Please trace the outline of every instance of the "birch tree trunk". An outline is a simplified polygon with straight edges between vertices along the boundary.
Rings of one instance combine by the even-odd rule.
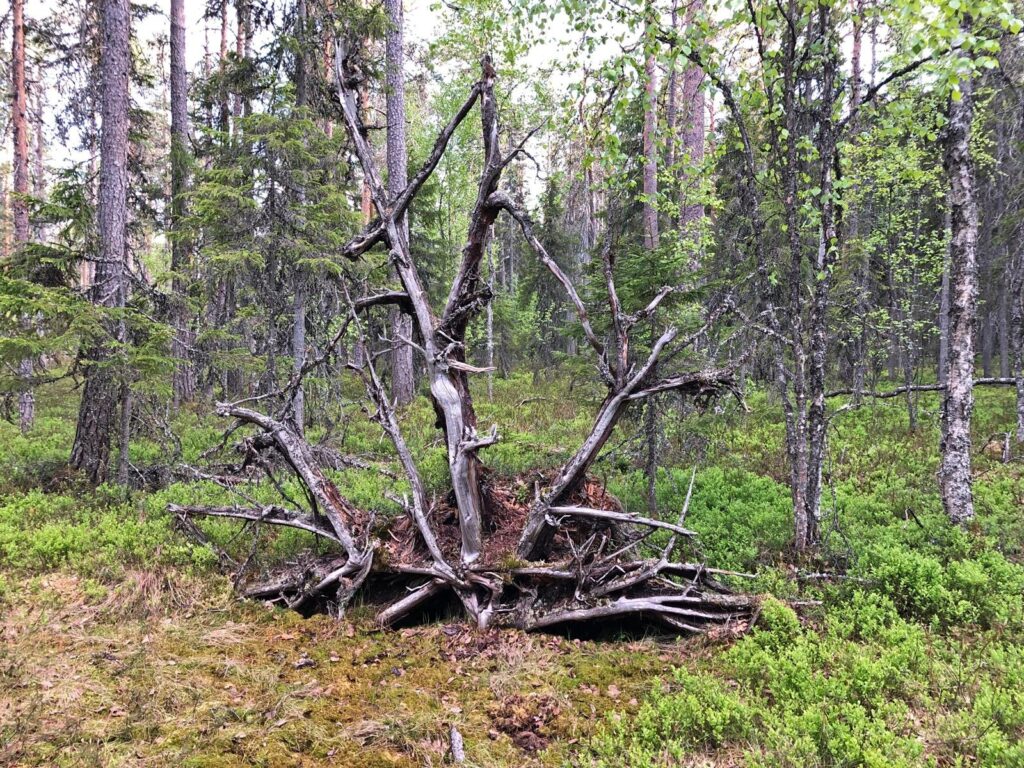
[[[97,219],[98,223],[99,249],[95,272],[95,281],[90,290],[92,302],[100,307],[118,309],[125,306],[125,267],[127,214],[130,42],[130,10],[128,0],[101,0],[102,34],[101,73],[102,87],[102,124]],[[117,412],[120,387],[110,363],[110,348],[101,342],[86,352],[88,364],[70,463],[74,468],[84,471],[91,482],[99,484],[107,479],[112,431]],[[112,337],[124,336],[123,323],[109,329]]]
[[[946,151],[946,169],[950,179],[949,205],[951,225],[949,271],[950,296],[948,358],[946,370],[946,388],[942,411],[944,426],[940,447],[941,459],[939,478],[944,509],[952,522],[962,524],[974,517],[971,475],[971,420],[974,402],[973,389],[975,346],[974,336],[978,297],[977,240],[978,232],[978,215],[974,185],[974,166],[969,145],[973,118],[973,82],[968,78],[960,82],[961,98],[951,100]],[[968,20],[963,23],[965,33],[971,32]]]

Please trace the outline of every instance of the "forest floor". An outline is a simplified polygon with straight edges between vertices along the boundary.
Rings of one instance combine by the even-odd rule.
[[[42,393],[40,423],[27,439],[0,422],[0,766],[437,766],[448,764],[452,726],[464,737],[467,766],[1007,766],[1024,766],[1024,464],[1004,464],[984,449],[988,437],[1012,425],[1012,392],[982,391],[976,413],[978,522],[966,533],[945,525],[934,489],[936,400],[929,395],[918,401],[922,426],[910,431],[900,404],[861,408],[834,421],[828,477],[828,534],[820,561],[793,564],[786,550],[789,516],[778,406],[752,393],[750,413],[729,406],[724,414],[667,414],[659,503],[675,518],[693,466],[699,470],[688,524],[701,533],[703,555],[715,566],[758,572],[746,588],[765,595],[760,621],[747,635],[676,639],[614,627],[601,638],[475,630],[448,617],[390,632],[375,630],[368,610],[357,605],[342,622],[238,601],[212,554],[177,536],[164,509],[168,502],[215,503],[222,491],[194,481],[128,494],[118,488],[87,489],[62,469],[74,427],[75,396],[61,383]],[[587,424],[594,394],[579,386],[571,397],[559,395],[565,382],[533,382],[523,376],[497,383],[494,403],[477,396],[482,424],[497,423],[505,439],[484,457],[493,471],[512,478],[547,469],[572,450]],[[377,504],[392,481],[378,470],[393,461],[372,426],[354,409],[341,413],[334,433],[316,436],[372,466],[336,473],[340,487],[358,503]],[[626,423],[594,475],[629,509],[643,509],[646,485],[632,458],[631,425]],[[443,493],[443,448],[433,442],[428,405],[421,401],[404,414],[408,432],[434,491]],[[225,425],[196,412],[175,421],[183,462],[196,463]],[[157,431],[132,446],[132,462],[141,469],[173,453]],[[267,537],[261,549],[269,563],[310,545],[300,534]],[[245,554],[251,544],[229,523],[213,522],[205,530],[222,545]],[[784,602],[793,597],[821,599],[822,607],[796,615]],[[807,576],[840,569],[852,577],[831,585]]]

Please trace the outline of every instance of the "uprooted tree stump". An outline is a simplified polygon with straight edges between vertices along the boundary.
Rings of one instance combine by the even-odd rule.
[[[561,504],[548,506],[545,523],[552,528],[543,560],[521,560],[516,553],[535,505],[522,501],[527,480],[483,479],[483,548],[473,564],[460,563],[461,539],[458,510],[448,500],[437,503],[421,521],[407,506],[408,514],[376,525],[371,516],[349,505],[312,457],[311,447],[287,424],[233,405],[224,412],[258,426],[261,431],[238,444],[248,463],[256,452],[273,451],[292,470],[315,505],[314,515],[279,505],[168,506],[184,532],[207,543],[192,520],[197,517],[221,517],[303,530],[330,542],[332,553],[307,556],[276,570],[266,578],[239,582],[238,589],[245,596],[302,611],[340,611],[358,592],[365,603],[378,606],[377,619],[385,627],[455,597],[482,627],[505,626],[536,630],[586,623],[599,625],[621,617],[653,620],[674,631],[701,632],[715,626],[748,622],[757,604],[753,597],[734,593],[721,577],[747,577],[676,557],[695,534],[684,526],[693,481],[678,519],[672,522],[629,514],[595,481],[587,477]],[[658,530],[668,539],[655,549],[650,541]],[[224,554],[221,562],[231,571],[239,566]],[[533,478],[534,489],[540,489],[540,479]]]
[[[284,497],[280,505],[207,507],[171,505],[185,532],[203,538],[191,517],[216,516],[302,529],[331,543],[332,555],[307,558],[268,580],[240,586],[244,594],[306,611],[326,601],[341,611],[356,594],[379,606],[378,621],[387,626],[422,610],[433,601],[455,598],[478,627],[505,625],[531,630],[632,616],[654,619],[677,631],[695,632],[751,617],[754,599],[734,593],[718,578],[726,573],[676,557],[681,543],[694,537],[685,524],[686,505],[674,522],[628,514],[587,475],[629,407],[670,391],[699,403],[737,391],[734,374],[751,352],[743,349],[724,364],[713,364],[696,353],[695,342],[724,354],[739,334],[715,334],[725,317],[737,315],[729,296],[719,298],[688,335],[671,322],[649,337],[633,338],[636,327],[657,331],[659,320],[674,318],[669,299],[687,293],[684,286],[664,286],[634,313],[623,310],[616,287],[614,238],[607,234],[601,256],[606,300],[606,330],[598,332],[577,289],[534,234],[529,216],[498,186],[503,169],[521,153],[533,130],[506,156],[500,150],[493,66],[485,56],[481,77],[439,136],[426,162],[399,195],[387,197],[356,105],[361,80],[360,35],[335,41],[335,79],[348,137],[361,166],[378,217],[340,251],[353,262],[381,243],[403,288],[352,298],[348,281],[339,282],[349,311],[319,357],[305,361],[284,389],[257,399],[278,405],[276,417],[233,403],[218,404],[218,413],[257,430],[240,442],[244,469],[268,468],[271,452],[289,468],[304,489],[302,504]],[[572,456],[535,487],[532,502],[521,503],[487,473],[478,453],[500,439],[496,427],[479,434],[468,377],[484,370],[467,363],[466,328],[492,298],[480,270],[495,219],[504,212],[516,222],[533,252],[564,290],[586,342],[596,356],[596,371],[607,391],[586,437]],[[402,502],[406,516],[383,526],[343,497],[292,420],[292,404],[306,373],[336,354],[346,336],[370,350],[360,316],[379,307],[394,307],[412,317],[414,335],[390,343],[411,345],[422,357],[437,419],[446,446],[451,494],[443,508],[432,505],[372,355],[345,364],[363,383],[376,420],[391,441],[411,492]],[[432,308],[401,222],[409,204],[436,167],[458,126],[479,102],[485,158],[461,262],[443,307]],[[650,534],[667,530],[667,540],[654,550]]]

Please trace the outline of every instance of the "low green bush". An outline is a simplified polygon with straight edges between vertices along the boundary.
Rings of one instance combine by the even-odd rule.
[[[874,768],[961,765],[1007,768],[1021,765],[1024,727],[1024,652],[1015,638],[984,630],[956,639],[904,618],[893,600],[876,592],[856,589],[826,612],[821,627],[803,627],[790,608],[771,598],[765,599],[756,628],[727,651],[709,659],[695,659],[693,669],[675,672],[676,685],[656,684],[632,717],[609,716],[577,764],[597,766],[657,766],[729,763],[752,767],[833,768],[843,766]]]

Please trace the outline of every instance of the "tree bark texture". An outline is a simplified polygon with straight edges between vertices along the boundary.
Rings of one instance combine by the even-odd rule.
[[[975,331],[978,297],[978,276],[977,255],[978,213],[975,195],[974,165],[970,147],[973,117],[973,81],[966,77],[960,84],[961,98],[951,100],[945,161],[950,183],[949,199],[951,223],[949,277],[950,291],[948,359],[946,373],[946,394],[941,408],[944,427],[940,448],[941,458],[939,477],[944,509],[952,522],[962,524],[974,517],[971,471],[971,420],[974,403],[973,390],[975,347]],[[969,22],[965,22],[965,32],[969,32]]]
[[[13,0],[12,9],[12,57],[11,61],[13,160],[13,231],[14,249],[19,250],[27,244],[30,238],[28,204],[29,184],[28,129],[26,77],[25,60],[25,33],[24,0]],[[19,362],[18,371],[23,381],[20,387],[18,402],[20,428],[24,434],[33,426],[35,415],[35,402],[30,383],[33,367],[31,358],[27,358]],[[31,328],[31,318],[25,318],[23,324],[27,330]]]
[[[408,185],[407,173],[408,155],[406,143],[406,125],[404,59],[404,25],[403,0],[384,0],[389,23],[385,44],[387,139],[387,194],[393,201]],[[412,336],[412,320],[394,307],[390,312],[392,384],[393,396],[401,406],[411,402],[415,394],[415,374],[413,349],[410,343]],[[404,213],[397,223],[405,238],[409,237],[408,215]]]
[[[102,81],[102,124],[97,219],[98,223],[99,251],[96,257],[95,279],[90,291],[92,302],[102,308],[115,309],[124,308],[126,284],[125,274],[127,213],[130,46],[130,10],[128,0],[101,0],[102,33],[101,73]],[[93,484],[107,480],[112,432],[117,413],[120,385],[110,364],[110,350],[107,344],[100,342],[86,352],[88,364],[71,457],[71,466],[84,472]],[[114,338],[123,334],[123,324],[107,321],[109,335]]]

